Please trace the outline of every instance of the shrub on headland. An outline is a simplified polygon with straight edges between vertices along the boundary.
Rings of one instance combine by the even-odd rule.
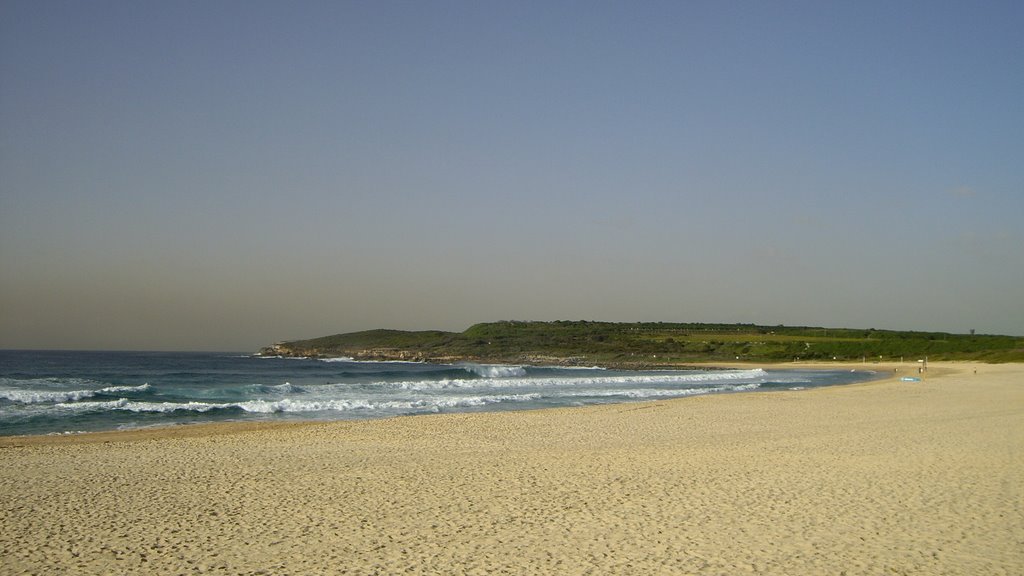
[[[462,360],[529,363],[537,359],[579,364],[659,365],[713,361],[783,362],[797,360],[880,361],[911,360],[927,357],[933,360],[972,360],[988,362],[1024,362],[1024,338],[1009,336],[811,327],[759,326],[751,324],[660,323],[620,323],[577,321],[534,322],[501,321],[474,325],[463,332],[373,330],[279,343],[260,352],[269,355],[316,356],[348,356],[369,359]]]

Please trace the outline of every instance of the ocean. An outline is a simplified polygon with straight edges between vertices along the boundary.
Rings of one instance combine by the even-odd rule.
[[[862,382],[880,376],[871,370],[762,369],[626,371],[596,367],[578,368],[461,363],[445,364],[386,362],[358,362],[349,358],[301,359],[217,353],[35,351],[0,351],[0,435],[70,434],[83,432],[224,421],[368,419],[434,413],[513,410],[646,401],[703,394],[807,388]]]

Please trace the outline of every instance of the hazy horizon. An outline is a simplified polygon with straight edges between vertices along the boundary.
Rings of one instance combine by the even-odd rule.
[[[475,323],[511,319],[743,323],[1024,335],[1024,34],[1024,4],[1017,2],[716,3],[436,2],[41,2],[13,0],[0,4],[0,349],[43,349],[252,351],[274,342],[376,328],[462,330]]]

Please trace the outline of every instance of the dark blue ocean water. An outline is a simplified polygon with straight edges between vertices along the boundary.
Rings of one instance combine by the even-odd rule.
[[[502,365],[357,362],[346,359],[297,359],[257,357],[238,354],[196,353],[13,351],[0,351],[0,435],[69,433],[217,421],[301,419],[364,419],[428,413],[533,409],[547,407],[640,401],[700,394],[827,386],[866,381],[878,376],[870,370],[715,370],[639,371]]]

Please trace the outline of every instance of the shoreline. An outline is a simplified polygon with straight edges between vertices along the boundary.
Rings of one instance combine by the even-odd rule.
[[[353,419],[340,418],[336,419],[240,420],[194,423],[172,423],[151,425],[135,428],[84,431],[80,432],[0,435],[0,449],[10,446],[55,443],[87,443],[123,440],[157,439],[163,437],[192,437],[208,435],[219,435],[254,430],[264,427],[272,428],[336,422],[358,422],[424,416],[430,414],[408,414],[381,418]],[[664,366],[662,370],[708,370],[712,371],[760,369],[771,370],[796,370],[800,369],[837,370],[852,369],[884,374],[866,381],[850,384],[839,384],[834,386],[849,386],[869,384],[893,378],[892,367],[902,367],[903,363],[875,363],[871,369],[860,363],[837,362],[752,363],[735,362],[731,363],[692,363],[676,366]],[[630,402],[612,403],[607,405],[628,405],[670,400],[665,398]],[[777,392],[781,390],[756,389],[748,391],[726,393],[760,393]],[[510,412],[548,410],[553,408],[528,408]],[[652,371],[660,369],[651,367],[646,369],[632,369],[638,371]],[[685,399],[693,396],[680,396],[674,399]],[[612,371],[617,368],[601,366]],[[587,405],[570,408],[587,408]],[[486,410],[479,413],[498,412]],[[706,395],[718,395],[722,393],[710,393]],[[833,386],[820,386],[826,388]]]
[[[512,412],[446,414],[364,421],[214,425],[62,437],[0,439],[0,547],[6,554],[0,573],[276,573],[423,574],[542,573],[567,574],[701,573],[808,574],[1014,574],[1024,566],[1024,418],[1024,364],[933,364],[922,382],[901,382],[895,377],[858,384],[763,394],[722,394],[647,402]]]

